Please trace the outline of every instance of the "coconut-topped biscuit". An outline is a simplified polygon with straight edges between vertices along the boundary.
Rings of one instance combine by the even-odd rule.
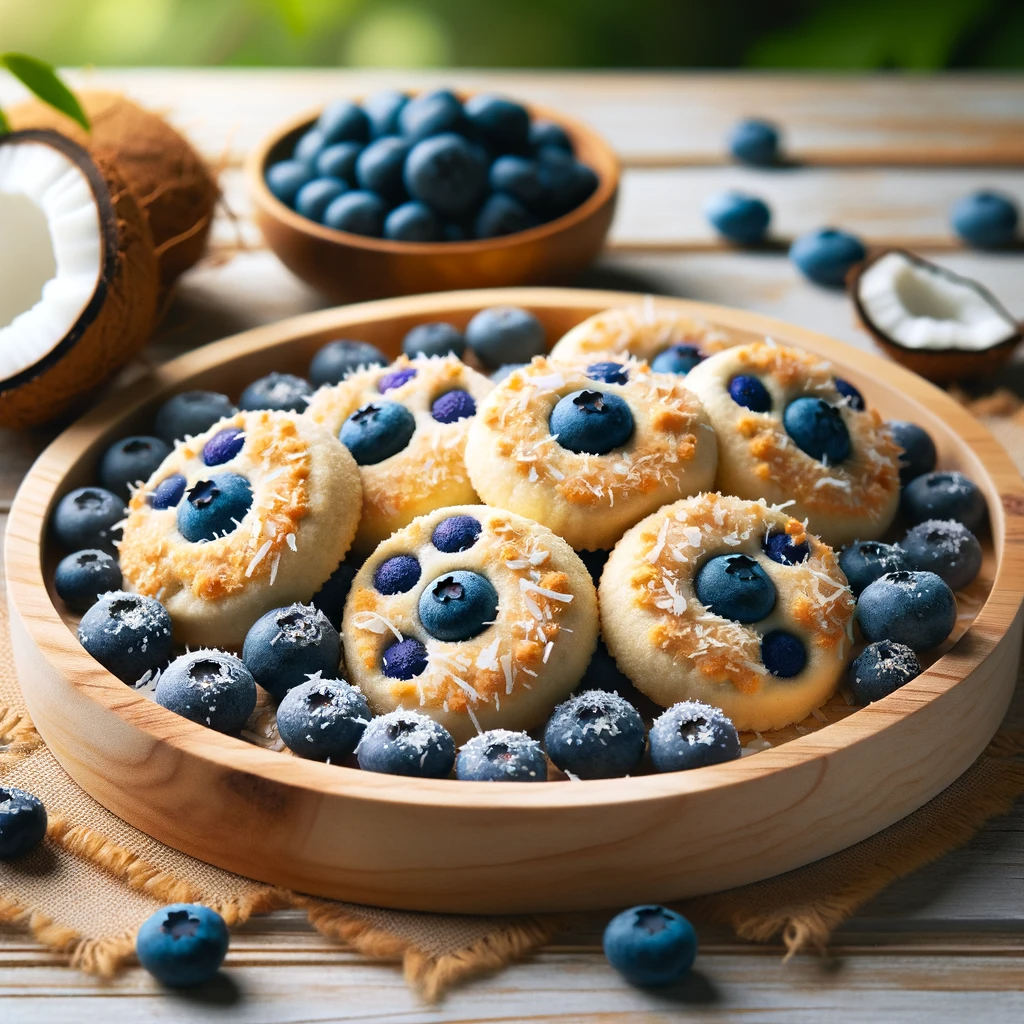
[[[176,640],[189,645],[240,646],[253,622],[272,608],[310,599],[344,558],[355,534],[361,507],[361,487],[358,470],[349,452],[324,427],[291,413],[250,410],[222,420],[205,433],[179,443],[145,485],[133,493],[120,547],[120,565],[133,590],[162,602],[172,617]]]
[[[841,678],[851,646],[855,603],[833,551],[782,508],[715,494],[700,494],[661,509],[628,531],[613,551],[602,574],[599,588],[602,635],[618,666],[641,691],[663,707],[693,699],[722,709],[740,730],[770,730],[800,721],[832,695]]]

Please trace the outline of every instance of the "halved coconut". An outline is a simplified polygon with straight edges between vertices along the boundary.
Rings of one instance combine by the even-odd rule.
[[[27,131],[0,136],[0,427],[24,427],[44,423],[72,405],[78,398],[103,382],[144,344],[153,325],[158,287],[157,263],[149,227],[130,190],[112,167],[97,163],[83,147],[52,131]]]

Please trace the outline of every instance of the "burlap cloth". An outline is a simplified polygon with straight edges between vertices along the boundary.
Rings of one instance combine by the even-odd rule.
[[[105,810],[66,775],[30,723],[17,682],[8,642],[6,606],[0,596],[0,781],[35,792],[45,803],[52,818],[47,841],[35,854],[14,863],[0,861],[0,921],[24,927],[46,946],[67,953],[74,967],[108,976],[133,952],[135,931],[158,906],[171,901],[203,902],[217,909],[231,925],[257,913],[285,907],[303,907],[316,929],[369,955],[401,958],[408,982],[431,1001],[464,977],[505,966],[573,925],[570,916],[480,917],[407,913],[316,899],[261,884],[210,866],[156,842]],[[781,935],[790,955],[808,948],[823,948],[834,929],[890,883],[968,841],[988,818],[1007,812],[1024,790],[1024,734],[1004,729],[967,773],[924,807],[886,830],[838,854],[767,881],[677,904],[695,922],[730,926],[740,938],[764,942]],[[1024,415],[1016,398],[1005,395],[976,407],[1020,465],[1024,462]]]

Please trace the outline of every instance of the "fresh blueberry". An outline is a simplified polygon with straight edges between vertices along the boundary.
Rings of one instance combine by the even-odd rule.
[[[440,89],[413,97],[401,110],[398,120],[401,133],[414,142],[444,133],[463,130],[466,123],[462,105],[452,92],[446,89]]]
[[[298,756],[314,760],[338,762],[353,753],[371,716],[367,701],[360,691],[346,682],[335,679],[313,679],[293,687],[285,694],[278,707],[276,717],[279,734],[290,750]]]
[[[764,240],[771,216],[768,206],[760,198],[733,190],[728,190],[714,195],[705,203],[704,212],[708,220],[718,233],[729,241],[742,245],[754,245]]]
[[[79,550],[87,548],[97,548],[111,554],[117,553],[114,543],[116,527],[127,515],[127,509],[122,499],[108,490],[97,487],[83,487],[70,492],[61,499],[53,514],[52,529],[59,544],[67,550]]]
[[[318,118],[317,127],[326,145],[346,141],[366,143],[370,135],[370,123],[367,115],[361,107],[350,101],[341,99],[327,105]]]
[[[466,570],[456,570],[441,575],[426,586],[420,596],[418,607],[420,621],[428,633],[441,641],[466,641],[480,634],[495,620],[498,610],[498,595],[490,581],[478,573]]]
[[[796,544],[790,535],[777,529],[767,535],[763,546],[766,554],[774,561],[784,565],[793,565],[800,564],[808,558],[810,552],[809,545],[806,540]]]
[[[728,149],[733,158],[743,163],[755,166],[770,166],[778,163],[780,142],[778,129],[772,123],[758,119],[743,119],[731,131],[728,138]]]
[[[172,622],[165,608],[157,600],[123,591],[114,591],[103,595],[82,617],[77,632],[79,641],[89,654],[125,683],[133,684],[166,663],[173,651]]]
[[[417,640],[409,638],[397,642],[388,647],[382,654],[382,672],[386,677],[404,680],[413,678],[421,674],[427,668],[427,654],[424,645]]]
[[[671,373],[685,376],[689,372],[705,358],[698,347],[690,344],[675,344],[658,353],[651,362],[651,370],[660,373]]]
[[[686,976],[695,961],[698,945],[696,933],[688,920],[676,912],[658,905],[642,905],[626,910],[614,917],[605,928],[603,939],[604,953],[610,964],[632,985],[643,987],[658,987],[673,984]]]
[[[649,733],[650,752],[653,765],[658,772],[686,770],[733,760],[740,756],[740,744],[738,734],[732,723],[720,709],[695,701],[676,703],[660,715],[651,726]]]
[[[399,131],[399,119],[401,111],[409,101],[409,97],[404,93],[394,90],[384,90],[373,94],[365,99],[362,104],[369,123],[371,137],[375,139],[387,135],[396,135]]]
[[[157,413],[154,422],[154,433],[169,444],[179,439],[202,434],[221,419],[232,416],[236,410],[234,405],[226,395],[205,390],[193,390],[177,394],[163,404]]]
[[[534,207],[542,201],[544,189],[539,176],[539,166],[536,161],[517,156],[506,155],[496,159],[490,167],[489,176],[489,185],[492,192],[507,194],[528,209]]]
[[[628,404],[617,394],[584,389],[569,394],[560,399],[550,414],[549,428],[561,447],[577,453],[603,455],[624,445],[634,433],[634,419]]]
[[[325,614],[335,629],[340,630],[345,603],[353,581],[359,567],[357,562],[345,560],[337,568],[319,590],[311,599],[311,604]]]
[[[434,212],[423,203],[414,200],[403,203],[394,209],[387,215],[384,225],[384,237],[396,241],[428,243],[439,240],[441,229],[440,222]]]
[[[761,648],[762,662],[771,675],[781,678],[793,678],[801,673],[806,665],[807,657],[805,648],[800,639],[792,634],[783,630],[771,630],[762,637]]]
[[[329,205],[337,198],[349,190],[349,186],[343,181],[337,178],[325,177],[320,177],[312,180],[302,187],[295,198],[295,210],[302,216],[317,222],[321,221]]]
[[[136,939],[136,952],[141,965],[163,985],[174,988],[186,988],[201,985],[215,976],[224,960],[229,944],[229,933],[223,918],[210,908],[197,904],[176,903],[165,907],[151,915],[140,927]]]
[[[299,412],[305,411],[313,391],[308,381],[292,374],[273,372],[247,385],[239,398],[239,408],[243,410],[269,410]]]
[[[374,573],[373,582],[375,588],[380,594],[391,595],[409,592],[419,580],[422,572],[418,559],[414,555],[404,554],[389,557],[378,566]]]
[[[517,370],[523,368],[529,364],[523,363],[509,363],[501,366],[493,371],[490,375],[490,380],[496,384],[501,382]]]
[[[504,729],[493,729],[474,736],[460,748],[456,763],[456,777],[462,781],[493,782],[545,782],[547,777],[547,763],[540,744],[525,732],[517,732]]]
[[[890,640],[907,645],[917,652],[931,650],[945,641],[956,623],[957,612],[956,601],[951,588],[935,573],[899,570],[885,575],[867,586],[858,599],[857,612],[862,633],[869,642]]]
[[[324,136],[316,127],[304,133],[297,142],[293,151],[293,160],[300,162],[311,168],[315,165],[316,159],[325,144]]]
[[[904,421],[888,421],[893,439],[903,450],[899,458],[901,484],[905,486],[918,477],[935,469],[937,458],[936,447],[930,435],[922,428],[916,424]]]
[[[410,330],[405,336],[402,343],[402,352],[411,358],[419,355],[428,356],[445,356],[450,354],[461,358],[465,352],[466,344],[464,334],[450,323],[442,322],[421,323]]]
[[[122,585],[122,574],[117,562],[109,553],[96,549],[87,549],[67,556],[57,566],[54,579],[54,584],[57,594],[66,605],[73,610],[84,611],[93,605],[101,595],[107,592],[120,590]]]
[[[842,550],[838,559],[839,565],[845,576],[854,595],[859,596],[865,588],[885,574],[898,571],[909,567],[902,549],[897,545],[891,545],[872,540],[866,541],[857,540]]]
[[[340,142],[323,149],[317,157],[315,167],[317,177],[321,179],[333,179],[341,181],[351,188],[356,187],[356,162],[363,148],[360,144],[352,142]]]
[[[380,401],[365,405],[349,416],[341,427],[339,438],[349,450],[358,465],[364,466],[377,464],[404,450],[413,436],[416,426],[415,420],[411,412],[401,404],[389,401]]]
[[[982,549],[974,534],[963,524],[954,520],[927,520],[913,527],[901,542],[901,546],[905,552],[907,567],[920,571],[930,571],[941,577],[953,591],[960,590],[969,585],[977,576],[982,566]]]
[[[735,403],[757,413],[769,413],[772,408],[772,397],[761,381],[756,377],[748,375],[737,375],[730,380],[728,387],[728,392]]]
[[[849,382],[841,378],[835,378],[835,385],[837,390],[843,398],[845,398],[850,408],[856,411],[864,411],[866,408],[865,400],[859,390]]]
[[[155,510],[165,510],[177,506],[184,494],[187,481],[182,474],[173,474],[160,482],[148,496],[149,505]]]
[[[510,196],[500,192],[490,195],[480,209],[474,222],[474,236],[481,239],[499,237],[530,229],[538,224],[538,219],[518,201]]]
[[[545,729],[544,742],[549,757],[561,770],[583,779],[622,778],[634,771],[643,756],[646,744],[643,720],[634,706],[618,694],[596,689],[575,696],[556,708]]]
[[[378,390],[382,395],[388,391],[397,389],[416,377],[417,371],[416,367],[407,366],[395,369],[381,376],[378,382]]]
[[[711,557],[699,569],[695,582],[697,598],[714,614],[743,623],[751,623],[764,619],[770,614],[776,603],[776,588],[759,563],[748,555],[735,553]]]
[[[372,719],[365,729],[356,752],[360,768],[367,771],[411,777],[428,778],[443,778],[449,775],[455,761],[455,744],[449,732],[437,722],[416,711],[400,709]]]
[[[435,548],[446,553],[455,553],[468,550],[474,546],[480,535],[482,528],[481,524],[476,518],[466,515],[459,515],[446,518],[436,525],[432,534],[432,542]]]
[[[471,237],[470,233],[462,223],[450,221],[445,221],[442,226],[442,232],[443,240],[447,242],[460,242],[465,241]]]
[[[483,309],[472,318],[465,332],[468,346],[482,363],[491,369],[510,363],[526,364],[530,362],[533,356],[543,354],[546,348],[546,333],[538,318],[528,311],[517,307],[500,306]]]
[[[623,385],[627,383],[629,378],[629,372],[623,364],[609,361],[592,363],[586,367],[585,373],[589,379],[611,384]]]
[[[912,524],[934,519],[947,520],[951,519],[960,522],[976,535],[983,529],[987,520],[987,504],[979,488],[962,473],[955,471],[933,471],[918,477],[904,488],[902,498],[902,510]]]
[[[157,470],[163,461],[171,452],[171,447],[160,438],[145,436],[131,436],[116,442],[107,449],[100,462],[99,474],[102,485],[125,500],[129,497],[133,486],[141,485]]]
[[[810,281],[828,287],[842,287],[850,268],[865,258],[866,250],[861,240],[849,233],[832,228],[823,228],[804,234],[795,240],[789,250],[789,257],[797,267]]]
[[[376,347],[366,342],[342,339],[330,342],[322,346],[313,358],[309,370],[309,378],[313,387],[338,384],[359,368],[386,365],[388,361],[384,354]]]
[[[494,152],[518,152],[526,149],[529,139],[530,118],[526,109],[520,104],[500,96],[489,94],[476,94],[464,103],[464,111],[477,136]]]
[[[298,603],[266,612],[249,630],[243,643],[242,659],[255,681],[279,700],[293,687],[318,674],[325,678],[333,678],[337,672],[341,655],[340,637],[338,632],[323,612],[313,606]]]
[[[27,791],[13,786],[0,786],[0,860],[12,860],[35,850],[43,842],[47,827],[47,815],[44,805],[40,799]]]
[[[374,141],[361,152],[356,163],[356,178],[359,188],[374,194],[392,204],[400,203],[407,198],[403,174],[410,147],[407,141],[395,136],[385,136]]]
[[[338,197],[328,208],[324,215],[323,224],[335,230],[371,237],[382,237],[387,207],[382,199],[371,191],[353,190]]]
[[[536,151],[544,147],[550,147],[561,149],[570,154],[573,152],[573,145],[565,129],[559,124],[546,120],[533,120],[529,126],[528,139],[531,148]]]
[[[1018,209],[1013,199],[1006,195],[983,189],[964,197],[955,204],[951,213],[951,222],[956,233],[970,245],[982,248],[998,248],[1010,245],[1015,239],[1019,218]]]
[[[538,175],[543,191],[543,205],[540,211],[547,220],[559,217],[580,206],[597,189],[598,179],[593,169],[569,156],[561,149],[545,148],[539,154]]]
[[[292,159],[279,162],[268,168],[265,174],[265,178],[268,189],[277,199],[289,206],[293,205],[299,190],[308,182],[313,179],[315,172],[309,163],[301,160]]]
[[[243,726],[255,708],[257,697],[256,684],[249,670],[241,660],[230,654],[215,650],[200,650],[179,656],[161,674],[155,690],[156,703],[191,721],[222,733],[235,733]]]
[[[213,476],[208,480],[200,480],[188,490],[184,501],[178,506],[177,523],[179,531],[186,540],[195,543],[212,540],[219,536],[234,532],[252,505],[252,491],[249,482],[238,474],[224,472]]]
[[[487,164],[479,150],[460,135],[447,133],[433,136],[417,143],[409,153],[404,170],[404,183],[409,194],[444,215],[458,217],[476,207],[485,190],[487,181]]]
[[[920,674],[922,669],[915,652],[908,646],[890,641],[880,641],[867,646],[851,665],[848,678],[857,704],[866,705],[887,696]]]
[[[202,450],[202,458],[205,465],[211,467],[224,464],[239,454],[244,446],[245,442],[245,435],[242,429],[232,426],[220,430],[207,441]]]
[[[851,443],[849,433],[839,409],[819,398],[806,396],[791,401],[784,411],[783,422],[787,433],[802,451],[827,465],[836,465],[848,458],[851,452]]]
[[[454,423],[476,415],[476,403],[472,396],[464,390],[457,389],[447,392],[440,396],[432,403],[431,412],[433,419],[444,424]]]

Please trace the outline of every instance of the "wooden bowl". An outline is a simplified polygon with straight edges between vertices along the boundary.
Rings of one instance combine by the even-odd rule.
[[[996,731],[1014,689],[1024,616],[1024,483],[995,438],[948,396],[902,368],[821,335],[747,312],[665,298],[664,305],[742,332],[764,333],[827,357],[886,416],[915,420],[935,437],[942,465],[964,471],[983,488],[992,518],[985,574],[992,588],[973,624],[934,665],[895,694],[820,729],[738,761],[694,771],[602,781],[503,785],[391,777],[301,760],[222,735],[178,717],[120,683],[85,652],[49,588],[57,555],[45,537],[48,515],[61,495],[90,480],[99,454],[115,438],[145,429],[158,402],[186,387],[230,390],[274,368],[302,372],[319,344],[338,335],[365,339],[393,351],[414,322],[442,319],[462,325],[481,307],[507,302],[528,307],[544,320],[552,340],[585,317],[610,306],[636,303],[636,295],[578,290],[508,289],[383,301],[316,313],[243,333],[185,355],[106,401],[59,437],[39,458],[19,490],[9,520],[6,555],[12,639],[17,669],[33,719],[61,764],[82,787],[121,818],[173,847],[232,871],[308,893],[397,908],[458,912],[519,912],[609,906],[709,892],[771,876],[840,850],[895,822],[937,794],[969,766]]]
[[[290,155],[297,139],[313,124],[320,111],[301,116],[270,136],[249,155],[245,170],[256,222],[272,250],[292,272],[337,303],[382,297],[458,289],[569,282],[590,264],[601,251],[615,212],[619,180],[619,165],[615,153],[603,137],[579,121],[543,106],[527,105],[531,116],[559,123],[571,137],[577,157],[592,168],[598,177],[598,188],[583,204],[564,216],[532,229],[493,239],[438,243],[411,243],[372,238],[325,227],[299,215],[273,196],[265,182],[266,167]]]

